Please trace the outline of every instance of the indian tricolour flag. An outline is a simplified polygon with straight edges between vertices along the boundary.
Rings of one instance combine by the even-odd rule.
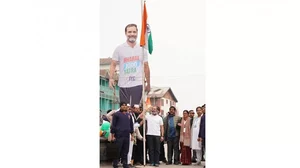
[[[140,45],[141,47],[145,47],[148,51],[151,55],[152,54],[153,48],[152,34],[150,29],[150,25],[147,22],[147,14],[146,5],[144,2],[144,6],[142,20],[142,25],[141,34]]]

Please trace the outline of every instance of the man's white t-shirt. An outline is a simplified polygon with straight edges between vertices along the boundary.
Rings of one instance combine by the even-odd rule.
[[[161,126],[163,125],[163,121],[161,117],[162,116],[156,115],[146,115],[145,120],[146,118],[147,124],[147,135],[161,136],[161,132],[160,127]]]
[[[140,85],[142,85],[142,75],[143,71],[142,66],[142,62],[147,62],[148,62],[148,54],[147,50],[142,48],[139,44],[136,44],[133,48],[129,46],[127,42],[125,42],[117,47],[114,52],[112,58],[112,60],[118,61],[119,65],[119,77],[118,86],[121,87],[125,88],[132,87]],[[144,57],[144,61],[143,61],[143,57]]]

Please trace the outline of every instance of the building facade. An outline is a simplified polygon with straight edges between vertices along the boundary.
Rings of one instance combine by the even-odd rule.
[[[115,86],[115,89],[110,89],[109,86],[109,82],[108,71],[106,70],[100,70],[100,75],[99,80],[100,78],[99,85],[100,90],[99,97],[99,105],[101,113],[102,114],[106,114],[107,110],[112,109],[118,109],[119,107],[119,89],[118,85]],[[117,83],[117,81],[115,82]]]
[[[151,89],[148,95],[147,96],[149,104],[146,105],[150,106],[148,105],[155,106],[159,106],[161,109],[161,114],[164,116],[166,116],[167,112],[168,112],[170,107],[173,106],[177,108],[176,104],[178,101],[175,96],[171,88],[169,87],[151,87]],[[178,109],[177,109],[176,114],[177,116],[178,114]]]

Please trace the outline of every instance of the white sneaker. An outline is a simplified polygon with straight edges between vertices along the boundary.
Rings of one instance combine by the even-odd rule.
[[[198,162],[197,161],[195,165],[198,165],[196,166],[201,165],[201,161]]]

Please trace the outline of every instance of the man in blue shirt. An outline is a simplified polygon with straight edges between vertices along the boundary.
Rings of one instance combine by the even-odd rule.
[[[167,150],[168,160],[167,165],[168,165],[172,164],[173,152],[174,154],[174,164],[177,165],[180,163],[179,160],[179,142],[180,130],[180,126],[177,124],[181,122],[181,117],[177,116],[175,116],[176,108],[173,106],[172,105],[169,109],[169,113],[167,117],[164,118],[165,141],[167,141]]]
[[[120,111],[117,111],[113,116],[111,126],[112,141],[115,141],[119,149],[119,154],[118,152],[119,159],[115,159],[113,162],[113,167],[116,168],[118,167],[118,163],[120,158],[123,165],[123,168],[128,168],[127,157],[129,149],[129,143],[130,135],[131,133],[133,138],[133,124],[131,115],[127,112],[128,108],[126,103],[122,102],[120,104]]]

